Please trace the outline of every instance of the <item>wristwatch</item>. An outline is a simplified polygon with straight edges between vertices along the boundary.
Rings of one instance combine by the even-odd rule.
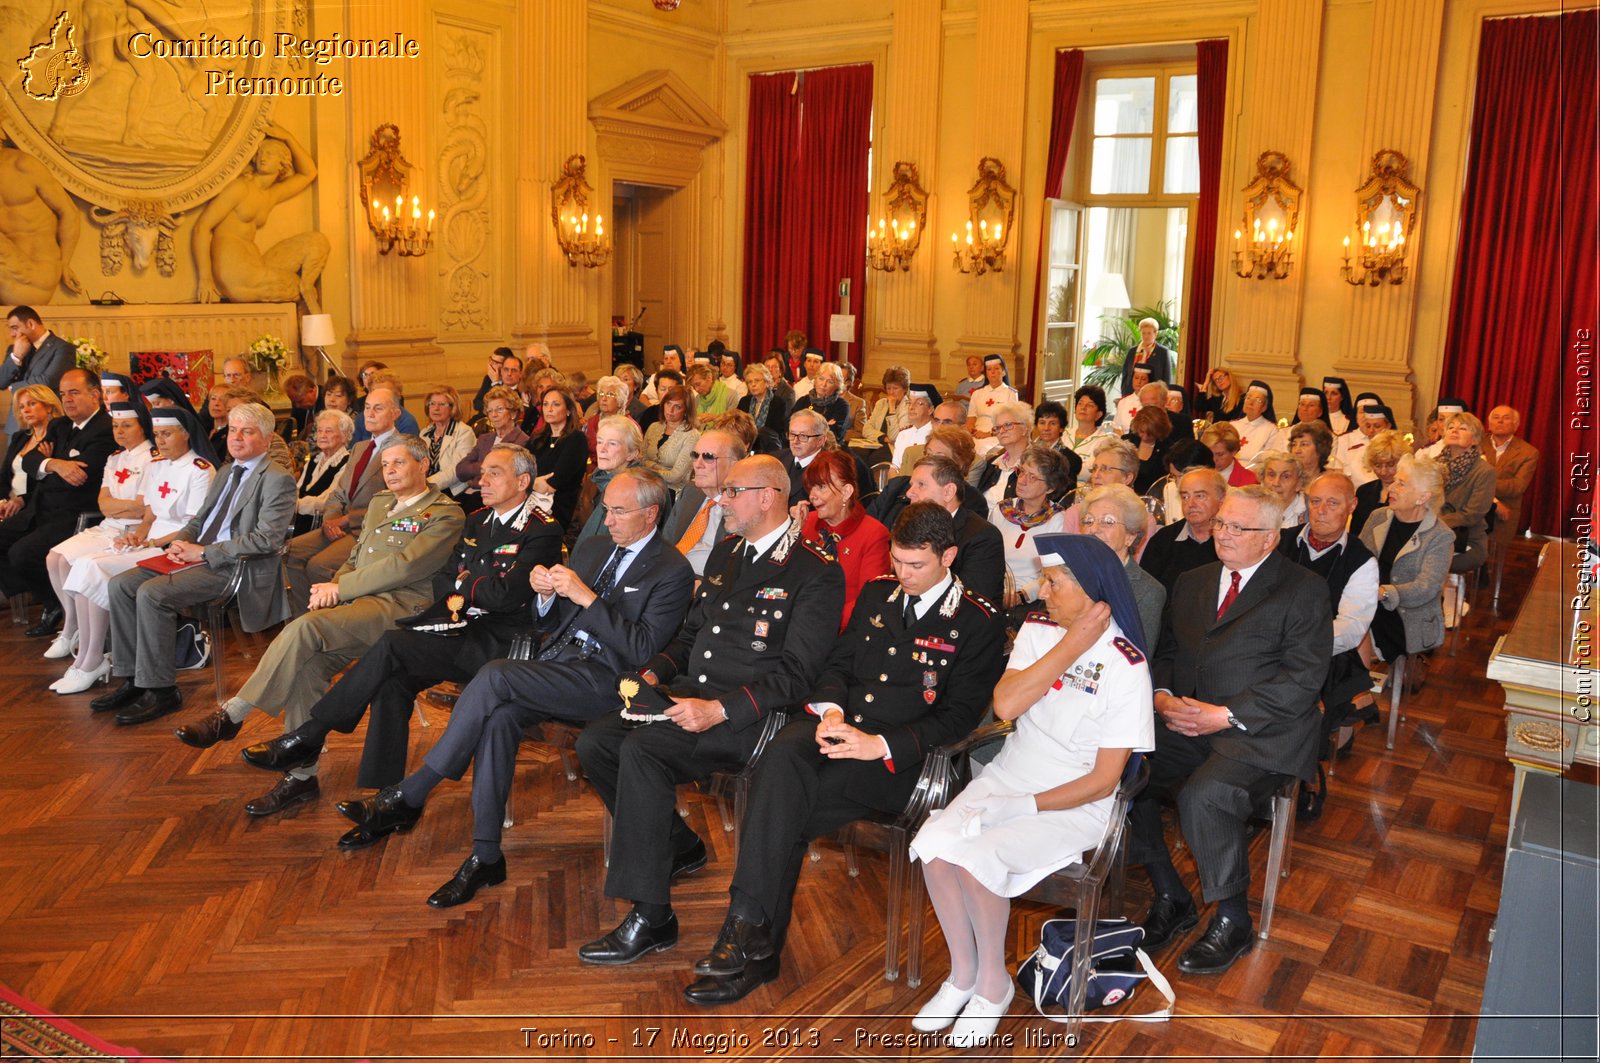
[[[1226,721],[1229,727],[1240,730],[1245,730],[1244,725],[1237,718],[1230,709],[1226,709]]]

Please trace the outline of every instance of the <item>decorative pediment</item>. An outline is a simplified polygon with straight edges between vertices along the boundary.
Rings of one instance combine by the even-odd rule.
[[[677,75],[667,70],[653,70],[593,99],[590,104],[589,115],[597,131],[603,133],[643,133],[648,130],[657,136],[702,146],[718,139],[727,132],[727,126],[715,110]]]

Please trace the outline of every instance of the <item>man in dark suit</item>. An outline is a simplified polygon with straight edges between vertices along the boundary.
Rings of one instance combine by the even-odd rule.
[[[322,525],[289,541],[284,565],[290,590],[290,606],[296,616],[306,613],[311,585],[328,582],[350,556],[361,530],[365,513],[373,497],[385,488],[378,458],[384,448],[400,436],[396,426],[403,408],[395,389],[380,385],[369,390],[364,404],[364,422],[370,436],[353,447],[348,461],[339,474],[324,505]]]
[[[705,845],[675,812],[675,786],[747,764],[770,713],[800,707],[813,688],[835,638],[844,606],[843,572],[820,548],[801,539],[802,522],[788,520],[787,473],[777,458],[758,455],[736,464],[723,488],[728,536],[712,551],[695,602],[675,639],[648,661],[640,676],[647,684],[668,683],[673,701],[663,720],[632,729],[619,712],[592,722],[578,740],[578,752],[587,775],[614,816],[613,852],[606,883],[606,895],[633,901],[633,908],[613,932],[578,949],[583,962],[620,965],[676,945],[679,927],[670,906],[670,879],[704,865]]]
[[[950,459],[940,456],[924,456],[913,468],[905,496],[911,502],[933,501],[951,514],[956,529],[957,556],[951,567],[964,585],[990,602],[1001,601],[1004,576],[1004,545],[998,529],[990,522],[962,505],[960,494],[963,477],[959,467]]]
[[[699,978],[684,991],[691,1004],[720,1004],[736,1001],[777,976],[793,895],[808,842],[874,811],[898,814],[911,795],[927,752],[965,736],[980,720],[1004,667],[1004,629],[994,605],[967,590],[949,568],[956,556],[954,523],[944,507],[926,502],[909,505],[894,526],[891,552],[896,575],[879,577],[863,587],[849,626],[835,644],[803,716],[787,725],[765,750],[756,768],[725,921],[711,952],[694,966]]]
[[[1139,560],[1141,567],[1163,585],[1170,597],[1182,573],[1216,561],[1217,556],[1213,539],[1213,521],[1228,490],[1227,482],[1215,469],[1199,468],[1183,473],[1178,485],[1184,520],[1161,528],[1151,539]]]
[[[1128,350],[1122,369],[1121,389],[1124,395],[1134,391],[1133,374],[1136,368],[1148,370],[1150,381],[1170,382],[1171,378],[1173,360],[1172,351],[1156,341],[1159,325],[1155,319],[1147,317],[1137,323],[1141,341]]]
[[[7,596],[29,592],[46,605],[40,623],[25,633],[34,637],[53,634],[63,615],[46,570],[45,557],[50,549],[73,535],[79,513],[98,513],[98,495],[107,459],[117,449],[109,416],[101,409],[101,389],[97,376],[81,369],[70,369],[59,378],[60,395],[64,416],[54,418],[47,427],[45,441],[22,458],[22,471],[30,483],[23,508],[0,524],[0,588]]]
[[[1175,795],[1183,834],[1195,856],[1205,901],[1217,904],[1207,932],[1179,959],[1179,970],[1194,974],[1223,972],[1253,944],[1253,930],[1247,907],[1249,872],[1246,825],[1258,806],[1289,778],[1314,779],[1321,724],[1316,701],[1327,672],[1332,642],[1332,623],[1326,584],[1276,551],[1283,503],[1268,488],[1255,486],[1231,489],[1218,512],[1215,540],[1219,561],[1182,574],[1168,603],[1152,672],[1159,723],[1150,782],[1132,806],[1130,861],[1145,864],[1157,897],[1144,923],[1146,949],[1155,951],[1198,922],[1197,908],[1174,867],[1163,836],[1159,799]]]
[[[516,754],[525,727],[550,718],[587,721],[617,707],[617,674],[632,670],[667,643],[688,609],[694,575],[681,555],[655,531],[666,496],[665,484],[650,469],[626,468],[614,475],[603,496],[611,542],[594,537],[579,546],[570,565],[534,566],[530,578],[538,627],[549,633],[535,661],[495,661],[480,670],[458,699],[449,725],[417,771],[370,801],[350,807],[360,823],[339,840],[340,848],[360,848],[417,822],[429,792],[445,778],[459,779],[472,764],[473,851],[453,878],[428,898],[429,905],[441,908],[462,904],[482,888],[505,880],[505,862],[499,846],[505,806],[514,775]]]
[[[41,384],[57,392],[64,373],[75,366],[76,352],[72,343],[50,332],[43,324],[37,311],[28,306],[17,306],[10,311],[8,318],[11,346],[8,356],[0,360],[0,388],[9,388],[14,393],[20,387],[31,384]],[[8,436],[18,429],[14,401],[9,411],[5,430]]]
[[[502,443],[485,455],[481,480],[485,506],[467,517],[464,532],[447,571],[454,576],[447,591],[429,608],[383,634],[310,709],[310,719],[280,737],[244,749],[242,758],[259,767],[286,772],[317,762],[325,739],[333,731],[349,734],[372,709],[357,785],[374,789],[397,783],[404,773],[413,703],[418,692],[440,681],[466,682],[491,661],[504,657],[514,636],[527,625],[532,592],[529,581],[533,568],[561,561],[562,528],[528,500],[537,466],[524,448]],[[237,725],[218,723],[215,738],[202,723],[190,744],[203,747],[238,733]]]
[[[90,702],[94,712],[118,711],[131,722],[140,722],[177,709],[182,700],[175,678],[175,636],[179,610],[214,600],[230,585],[238,564],[247,564],[236,602],[245,632],[261,631],[288,618],[279,551],[294,515],[295,487],[293,476],[268,458],[268,447],[275,437],[275,415],[260,403],[246,403],[229,411],[228,451],[233,460],[226,474],[216,476],[201,508],[166,549],[167,560],[188,566],[163,576],[139,565],[113,578],[109,586],[113,675],[125,679],[121,687]],[[240,560],[260,554],[260,561]]]

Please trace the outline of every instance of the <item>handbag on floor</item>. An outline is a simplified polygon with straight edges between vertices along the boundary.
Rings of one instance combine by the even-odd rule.
[[[1140,947],[1144,934],[1143,927],[1120,918],[1096,920],[1084,1001],[1085,1012],[1119,1003],[1132,997],[1140,984],[1147,981],[1166,999],[1166,1006],[1152,1014],[1082,1017],[1083,1022],[1107,1023],[1120,1021],[1163,1022],[1171,1017],[1176,1000],[1170,985]],[[1044,1006],[1051,1003],[1063,1009],[1070,1008],[1076,919],[1058,918],[1043,923],[1039,947],[1019,968],[1016,979],[1032,997],[1039,1015],[1057,1022],[1069,1022],[1069,1017],[1047,1013]]]
[[[178,670],[196,670],[204,667],[210,662],[212,649],[209,635],[198,622],[190,620],[179,624],[176,631],[175,648],[175,665]]]

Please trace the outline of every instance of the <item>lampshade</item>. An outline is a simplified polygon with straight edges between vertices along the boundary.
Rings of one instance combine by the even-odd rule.
[[[332,314],[314,314],[301,317],[301,345],[308,347],[326,347],[335,344],[335,335]]]
[[[1105,309],[1128,308],[1131,303],[1123,274],[1114,272],[1101,274],[1097,279],[1094,289],[1093,303]]]

